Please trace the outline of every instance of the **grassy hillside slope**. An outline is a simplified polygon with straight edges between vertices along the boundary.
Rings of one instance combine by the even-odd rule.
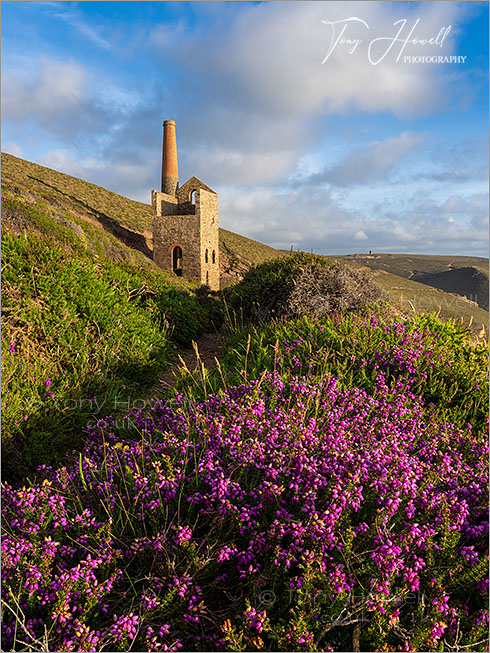
[[[489,280],[488,271],[481,267],[472,266],[470,267],[462,267],[452,268],[443,272],[429,273],[425,273],[414,275],[413,280],[450,292],[456,293],[478,303],[481,308],[488,310],[489,304]]]
[[[338,258],[351,259],[364,262],[362,263],[372,269],[382,269],[389,272],[403,277],[410,278],[415,275],[430,274],[453,268],[474,266],[486,269],[488,275],[489,264],[487,259],[481,257],[463,256],[428,255],[406,254],[395,254],[375,253],[373,254],[356,254],[341,256]]]
[[[351,313],[324,319],[275,320],[233,331],[222,353],[220,367],[176,390],[172,401],[159,403],[150,410],[132,410],[124,420],[110,419],[91,427],[83,453],[60,470],[45,470],[38,484],[16,490],[5,484],[2,495],[2,570],[4,610],[2,650],[9,651],[170,651],[488,651],[488,359],[485,345],[473,346],[462,327],[419,316],[402,322]],[[264,283],[253,274],[237,290],[249,298],[248,286]]]
[[[141,254],[148,259],[152,259],[152,209],[150,205],[134,201],[88,182],[2,152],[2,196],[7,199],[14,198],[24,204],[42,205],[49,212],[57,216],[83,240],[88,239],[88,246],[103,252],[112,258],[141,259]],[[223,259],[223,273],[231,272],[230,281],[239,273],[250,266],[284,254],[266,245],[220,228],[220,242]],[[5,216],[9,223],[19,231],[23,228],[31,226],[28,217],[24,219],[19,215]]]
[[[489,264],[488,259],[479,257],[457,256],[386,254],[356,254],[339,257],[346,261],[357,263],[376,271],[382,271],[434,287],[450,293],[456,293],[478,303],[481,308],[488,310],[488,294]]]
[[[367,270],[372,268],[375,281],[397,301],[405,311],[419,315],[435,313],[444,321],[451,319],[460,320],[467,326],[471,324],[473,331],[478,332],[483,328],[488,331],[489,313],[476,303],[454,292],[447,292],[426,282],[422,283],[396,273],[404,271],[403,259],[400,267],[395,264],[389,272],[381,266],[374,269],[369,265],[364,257],[354,256],[336,257],[357,268]],[[421,262],[429,268],[434,268],[437,262],[430,259],[446,258],[450,257],[436,257],[426,256],[427,261]],[[396,255],[390,255],[396,263]],[[481,267],[483,275],[485,269]],[[459,257],[463,259],[471,257]]]
[[[152,267],[152,206],[131,200],[96,185],[2,152],[2,195],[4,202],[2,217],[5,226],[16,233],[39,227],[40,218],[26,212],[25,206],[38,208],[61,224],[65,232],[82,241],[87,248],[95,254]],[[440,312],[441,319],[455,318],[478,325],[489,325],[484,297],[488,276],[488,261],[484,258],[390,254],[338,256],[356,267],[364,267],[374,270],[380,285],[405,303],[405,308],[414,307],[417,314]],[[220,249],[223,286],[238,281],[252,265],[288,255],[288,251],[281,251],[224,229],[220,229]],[[473,298],[477,296],[480,307],[450,293],[459,292]],[[477,271],[468,281],[468,273],[457,268],[471,268]],[[441,274],[452,270],[452,277]]]
[[[374,273],[374,280],[395,299],[399,302],[405,311],[412,312],[418,315],[436,313],[443,322],[449,319],[461,320],[466,325],[471,325],[474,331],[478,331],[483,327],[488,330],[488,311],[481,308],[475,303],[457,294],[445,292],[439,289],[401,277],[380,270]]]
[[[222,321],[216,294],[162,273],[141,251],[116,237],[122,224],[38,194],[9,179],[4,190],[2,364],[5,396],[1,401],[7,432],[2,490],[2,651],[355,651],[488,651],[488,352],[485,342],[474,343],[464,326],[430,316],[400,316],[365,275],[339,263],[298,254],[253,268],[240,283],[226,290],[230,329],[217,367],[187,375],[159,401],[141,401],[175,350]],[[396,292],[409,290],[454,296],[378,269],[373,276]],[[31,471],[43,463],[55,463],[32,477]],[[268,309],[258,321],[257,303]],[[243,240],[233,246],[253,247]]]
[[[13,165],[3,167],[2,210],[2,393],[3,458],[4,478],[17,479],[24,477],[41,464],[59,461],[67,450],[81,445],[83,429],[87,422],[102,418],[108,413],[121,413],[138,404],[145,390],[157,382],[160,374],[176,356],[176,348],[187,346],[204,332],[220,325],[221,315],[217,301],[199,286],[163,273],[139,250],[121,241],[113,232],[120,224],[90,207],[112,205],[116,211],[122,198],[105,191],[90,198],[83,182],[73,180],[69,193],[52,195],[57,173],[49,177],[51,186],[39,181],[32,185],[33,164],[23,165],[11,157]],[[83,202],[70,194],[85,191]]]

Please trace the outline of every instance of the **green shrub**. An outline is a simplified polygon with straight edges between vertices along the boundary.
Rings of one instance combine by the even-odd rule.
[[[227,289],[226,293],[228,304],[242,322],[267,321],[274,318],[285,317],[289,318],[307,315],[323,317],[340,312],[359,311],[368,305],[386,300],[386,295],[372,280],[369,275],[345,265],[341,262],[303,253],[295,253],[285,258],[264,263],[248,272],[240,283]]]

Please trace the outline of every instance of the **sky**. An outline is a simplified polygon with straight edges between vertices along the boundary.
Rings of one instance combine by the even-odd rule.
[[[220,226],[276,247],[301,249],[329,255],[372,251],[385,252],[488,256],[488,2],[375,2],[24,2],[2,1],[2,150],[94,183],[132,199],[150,204],[152,188],[159,190],[163,119],[176,120],[180,184],[195,175],[219,193]]]

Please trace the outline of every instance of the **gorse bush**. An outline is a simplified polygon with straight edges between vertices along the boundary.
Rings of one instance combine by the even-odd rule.
[[[285,258],[264,263],[256,268],[251,269],[240,283],[227,289],[226,295],[229,306],[236,313],[238,320],[246,322],[267,321],[274,318],[285,317],[289,318],[307,315],[319,317],[323,317],[344,312],[359,311],[368,305],[386,301],[386,295],[373,281],[371,276],[336,261],[313,255],[302,253],[292,253]]]
[[[188,391],[148,412],[131,412],[120,427],[111,417],[96,423],[78,460],[58,470],[45,469],[43,483],[16,490],[5,484],[3,492],[3,650],[170,650],[377,650],[487,650],[488,449],[484,428],[461,417],[459,425],[441,419],[422,396],[439,360],[443,337],[435,322],[384,325],[375,320],[347,317],[317,325],[312,344],[299,335],[281,348],[271,342],[271,371],[253,374],[256,342],[250,342],[239,383],[230,388],[224,369],[222,385],[204,399]],[[334,341],[333,351],[341,351],[342,334],[335,343],[334,328],[353,331],[347,355],[337,357],[338,376],[320,367],[316,338],[326,331],[325,342]],[[456,329],[446,342],[447,360],[454,362],[458,339],[464,347],[464,335]],[[288,335],[312,325],[305,320],[290,325]],[[433,392],[432,402],[442,408],[445,398]],[[470,364],[474,373],[481,359],[478,350]],[[359,356],[355,372],[345,361]],[[453,379],[464,378],[463,361]],[[487,393],[483,378],[477,393]],[[369,350],[372,361],[361,365]]]
[[[21,478],[43,463],[62,459],[66,450],[81,443],[81,437],[87,420],[114,411],[140,399],[143,391],[158,380],[158,376],[174,357],[176,345],[187,346],[203,332],[219,326],[222,317],[214,297],[198,296],[186,284],[173,285],[157,270],[124,262],[117,263],[106,258],[95,258],[87,250],[74,251],[69,243],[34,236],[18,237],[4,234],[2,240],[4,262],[2,292],[3,333],[2,344],[2,403],[4,459],[4,473],[9,478]]]
[[[362,311],[367,305],[387,301],[387,296],[376,283],[372,281],[372,276],[336,261],[328,265],[308,265],[301,269],[300,273],[295,280],[287,304],[288,313],[295,317],[309,315],[321,318],[340,313]]]

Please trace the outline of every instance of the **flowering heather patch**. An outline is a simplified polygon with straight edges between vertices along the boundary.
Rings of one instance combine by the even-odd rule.
[[[466,650],[486,650],[487,612],[488,481],[486,440],[477,430],[430,418],[415,388],[418,375],[388,382],[389,371],[377,368],[370,388],[346,387],[331,375],[313,384],[301,375],[283,379],[276,371],[221,391],[193,404],[182,394],[173,406],[162,403],[149,412],[127,415],[127,428],[118,432],[111,418],[97,423],[78,461],[59,470],[45,469],[43,484],[19,490],[3,487],[3,650],[26,650],[23,642],[52,651],[145,650],[352,650],[354,636],[359,638],[361,650],[446,650],[464,646]]]
[[[377,315],[366,316],[350,314],[319,321],[306,318],[293,321],[276,321],[252,330],[236,331],[221,359],[222,371],[233,384],[244,379],[240,370],[246,370],[246,378],[259,378],[263,370],[277,370],[283,378],[306,375],[311,382],[331,374],[338,378],[344,388],[359,387],[373,393],[378,372],[384,372],[388,386],[398,393],[401,379],[425,401],[424,412],[463,428],[469,423],[478,430],[487,433],[488,403],[488,350],[485,344],[474,345],[469,342],[468,334],[462,326],[450,322],[444,324],[432,316],[417,317],[405,322],[384,323]],[[221,383],[221,373],[210,375],[208,386],[218,388]]]

